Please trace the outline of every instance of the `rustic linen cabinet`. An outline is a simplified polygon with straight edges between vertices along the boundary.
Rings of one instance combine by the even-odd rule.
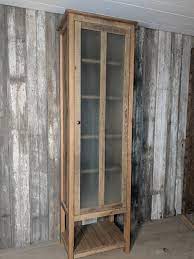
[[[116,248],[123,248],[128,253],[130,248],[130,214],[131,192],[131,152],[133,85],[134,61],[134,31],[135,23],[97,15],[87,14],[69,10],[65,13],[60,26],[60,84],[61,106],[61,239],[65,245],[69,259],[81,257]],[[124,227],[122,232],[116,223],[117,215],[123,215]]]

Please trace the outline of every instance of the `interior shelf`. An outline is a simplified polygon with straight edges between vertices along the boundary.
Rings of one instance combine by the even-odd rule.
[[[99,169],[97,168],[93,169],[87,169],[81,170],[82,175],[83,174],[98,173],[99,171]],[[121,169],[121,167],[117,166],[113,166],[115,167],[111,167],[105,168],[106,173],[107,172],[111,172],[120,171]]]
[[[109,139],[122,138],[122,135],[120,134],[107,134],[106,133],[105,138]],[[99,136],[97,135],[83,135],[82,134],[81,139],[98,139]]]
[[[122,135],[120,134],[107,134],[106,133],[105,138],[110,139],[114,139],[117,138],[115,139],[122,138]]]
[[[124,241],[123,234],[120,230],[113,222],[105,221],[104,222],[100,222],[93,224],[82,226],[78,229],[75,241],[75,258],[83,257],[85,256],[94,254],[98,252],[101,252],[124,247]]]
[[[106,100],[117,101],[122,101],[122,98],[121,97],[113,96],[108,96],[107,95]]]
[[[99,96],[89,95],[82,95],[81,98],[84,99],[89,99],[90,100],[91,99],[98,100],[101,98]]]
[[[82,57],[82,61],[83,63],[94,64],[100,64],[100,60],[93,59],[83,58]],[[121,66],[121,63],[116,61],[109,61],[108,60],[107,65],[117,66]]]
[[[81,98],[84,99],[94,100],[98,100],[101,98],[99,96],[93,95],[82,95]],[[106,100],[117,101],[122,101],[122,98],[121,97],[113,96],[108,96],[107,95]]]
[[[98,139],[99,136],[97,135],[83,135],[82,134],[81,139],[87,139],[85,140],[90,139]]]
[[[81,59],[83,63],[96,64],[100,64],[100,60],[92,59],[87,58],[83,58]]]

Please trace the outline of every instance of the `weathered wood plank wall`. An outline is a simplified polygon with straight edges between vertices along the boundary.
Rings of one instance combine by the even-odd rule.
[[[134,221],[142,221],[150,219],[159,219],[168,216],[180,214],[182,206],[182,192],[183,182],[184,160],[187,108],[190,63],[191,41],[191,37],[178,34],[148,29],[140,28],[137,32],[136,63],[136,70],[134,92],[134,113],[133,146],[133,183],[132,190],[136,190],[133,194],[133,217]]]
[[[39,11],[4,6],[0,5],[0,248],[13,247],[20,247],[30,243],[52,239],[58,239],[59,231],[59,157],[60,144],[59,111],[59,70],[58,66],[59,60],[59,43],[58,34],[56,30],[59,20],[59,15],[47,13]]]
[[[0,248],[17,247],[40,241],[57,239],[59,232],[59,174],[60,168],[59,153],[60,149],[59,96],[59,34],[55,31],[60,17],[54,14],[31,10],[4,6],[0,6]],[[132,196],[133,210],[133,221],[151,219],[156,219],[181,212],[184,153],[184,146],[186,127],[186,120],[191,37],[178,34],[140,28],[137,32],[136,63],[136,74],[134,92],[133,162]]]

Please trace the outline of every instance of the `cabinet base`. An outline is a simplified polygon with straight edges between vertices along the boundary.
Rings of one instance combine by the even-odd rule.
[[[117,226],[112,222],[104,221],[106,222],[100,222],[93,224],[82,226],[81,226],[75,239],[75,243],[74,258],[78,258],[88,256],[94,254],[111,250],[124,247],[124,241],[123,234]]]

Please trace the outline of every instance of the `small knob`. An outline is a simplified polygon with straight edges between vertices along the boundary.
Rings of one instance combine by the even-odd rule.
[[[80,125],[82,123],[79,121],[77,121],[77,125]]]

